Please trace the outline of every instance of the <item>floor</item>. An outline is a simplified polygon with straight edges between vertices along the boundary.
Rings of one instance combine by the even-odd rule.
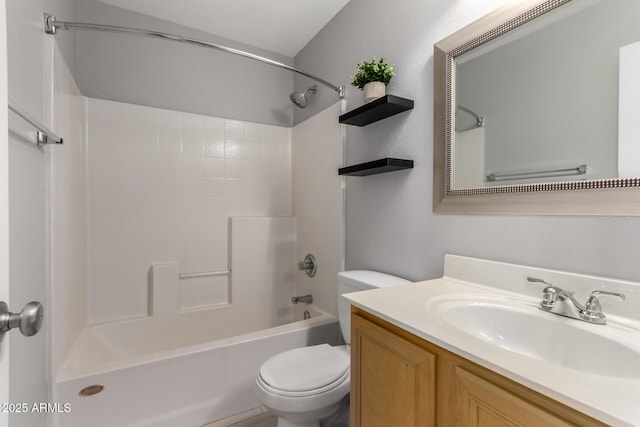
[[[257,417],[252,418],[248,420],[242,421],[236,424],[231,424],[232,427],[277,427],[277,419],[274,415],[270,414],[264,414]]]
[[[237,415],[202,426],[203,427],[277,427],[277,418],[262,407],[263,408],[257,408]]]
[[[232,416],[203,426],[201,427],[277,427],[277,418],[272,414],[263,406]],[[340,407],[329,417],[323,420],[322,426],[343,427],[349,427],[349,394],[342,401]]]

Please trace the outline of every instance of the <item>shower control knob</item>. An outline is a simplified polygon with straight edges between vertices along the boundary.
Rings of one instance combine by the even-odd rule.
[[[311,254],[307,254],[304,260],[298,263],[298,269],[304,271],[310,277],[314,277],[316,273],[317,267],[317,263],[314,256]]]
[[[34,301],[27,303],[20,313],[12,313],[8,311],[8,306],[4,301],[0,301],[0,342],[4,338],[4,334],[11,329],[18,328],[24,336],[32,336],[38,333],[42,325],[44,314],[44,310],[41,303]]]

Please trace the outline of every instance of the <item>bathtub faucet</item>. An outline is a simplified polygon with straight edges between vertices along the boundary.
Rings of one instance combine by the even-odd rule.
[[[299,296],[295,296],[291,298],[292,303],[294,304],[303,303],[310,304],[313,302],[313,298],[311,294],[307,294],[309,295]]]

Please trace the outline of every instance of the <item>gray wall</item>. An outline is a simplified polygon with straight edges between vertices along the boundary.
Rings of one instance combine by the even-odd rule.
[[[376,269],[417,280],[441,276],[444,253],[450,253],[634,280],[640,280],[637,263],[640,258],[640,218],[617,217],[445,215],[432,213],[433,115],[433,44],[477,18],[503,4],[506,0],[477,1],[471,0],[447,1],[402,0],[391,5],[383,0],[352,0],[295,58],[296,67],[309,70],[331,81],[348,83],[357,63],[367,57],[384,55],[395,64],[398,74],[387,88],[389,92],[415,100],[415,109],[363,128],[346,127],[346,164],[353,164],[387,156],[411,158],[415,161],[415,169],[360,178],[346,177],[346,267]],[[323,107],[325,90],[307,110],[296,113],[296,123]],[[347,110],[361,105],[361,93],[350,86],[347,95]]]
[[[155,39],[96,32],[83,32],[78,41],[78,85],[85,96],[234,119],[277,125],[292,126],[293,107],[288,98],[293,86],[293,76],[291,72],[227,53]],[[291,58],[238,43],[168,22],[90,0],[79,1],[78,19],[84,22],[135,27],[182,35],[247,51],[290,65]],[[58,38],[68,37],[62,33]],[[215,27],[210,32],[215,35]]]

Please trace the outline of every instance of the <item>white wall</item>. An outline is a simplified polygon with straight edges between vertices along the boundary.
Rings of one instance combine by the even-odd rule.
[[[8,181],[9,173],[9,147],[8,138],[1,138],[0,143],[0,266],[0,300],[8,302],[10,295],[10,278],[7,266],[10,261],[9,228],[9,185]],[[6,6],[3,2],[0,7],[0,97],[8,97],[7,73]],[[4,345],[5,350],[0,351],[0,379],[0,401],[8,402],[10,393],[8,379],[10,374],[9,357],[7,349],[11,342],[7,340]],[[8,132],[8,111],[3,105],[0,120],[0,127],[3,132]],[[4,425],[8,424],[9,413],[0,413],[0,423]]]
[[[344,136],[344,126],[337,122],[343,108],[343,101],[334,104],[312,117],[297,125],[293,129],[292,147],[293,169],[293,213],[298,218],[297,239],[297,260],[301,262],[308,253],[313,254],[318,264],[317,274],[310,279],[304,271],[298,271],[296,280],[298,295],[313,294],[314,305],[337,316],[337,273],[343,270],[344,265],[343,192],[343,178],[338,175],[338,169],[343,166]]]
[[[472,0],[438,1],[407,0],[393,4],[380,0],[352,0],[295,58],[296,67],[312,70],[330,81],[348,82],[348,76],[353,74],[357,63],[370,56],[385,56],[396,65],[397,76],[389,83],[388,92],[416,100],[414,109],[364,128],[348,127],[346,137],[346,165],[388,156],[409,158],[415,161],[415,169],[346,180],[346,265],[347,269],[368,268],[404,276],[416,280],[441,276],[444,253],[451,253],[640,281],[637,260],[640,256],[640,218],[621,217],[437,215],[432,213],[433,115],[433,44],[467,24],[503,4],[506,0],[476,1]],[[347,109],[361,105],[361,93],[350,86],[347,92]],[[296,117],[297,121],[324,108],[318,102]]]
[[[20,386],[26,395],[12,395],[11,401],[47,402],[47,385],[86,319],[84,264],[84,199],[82,149],[82,109],[78,107],[77,92],[72,77],[75,71],[75,36],[59,42],[42,31],[42,15],[43,11],[74,17],[76,2],[72,0],[23,1],[9,0],[7,4],[7,23],[9,96],[32,115],[49,126],[64,138],[65,146],[37,148],[31,142],[35,131],[15,116],[11,117],[12,129],[11,143],[13,148],[11,187],[14,197],[12,201],[12,231],[27,226],[33,233],[29,239],[14,233],[12,237],[19,246],[11,248],[13,258],[20,259],[19,251],[27,249],[28,269],[38,277],[30,279],[11,277],[15,287],[15,304],[20,305],[29,300],[41,300],[45,306],[45,322],[41,333],[24,341],[25,345],[38,347],[20,349],[15,345],[16,355],[15,360],[27,364],[25,371],[20,370],[17,363],[11,368],[12,388]],[[11,425],[39,426],[45,423],[46,414],[32,414],[25,418],[12,414]],[[24,201],[31,203],[25,215],[16,210]],[[40,385],[29,381],[44,374],[50,378],[40,378]],[[14,312],[20,307],[12,307]]]
[[[94,323],[122,318],[145,316],[148,312],[148,275],[151,264],[180,261],[180,273],[227,270],[229,266],[228,216],[291,216],[291,130],[287,128],[219,118],[88,98],[87,103],[88,134],[89,278],[89,320]]]
[[[619,89],[619,100],[618,111],[619,115],[618,126],[619,137],[618,156],[618,169],[620,177],[635,177],[640,176],[640,164],[637,160],[640,156],[640,131],[636,118],[640,116],[640,81],[636,78],[640,73],[640,41],[621,47],[620,50]]]
[[[18,330],[11,331],[12,335],[9,339],[10,363],[10,385],[9,402],[38,401],[46,401],[47,393],[49,332],[52,326],[48,294],[47,247],[47,219],[45,179],[45,172],[47,153],[35,146],[33,142],[34,132],[31,126],[12,114],[9,118],[9,257],[10,311],[19,313],[28,301],[38,301],[43,305],[45,312],[45,322],[40,333],[29,338],[23,337]],[[44,425],[46,414],[10,412],[9,417],[9,426],[26,427]]]

